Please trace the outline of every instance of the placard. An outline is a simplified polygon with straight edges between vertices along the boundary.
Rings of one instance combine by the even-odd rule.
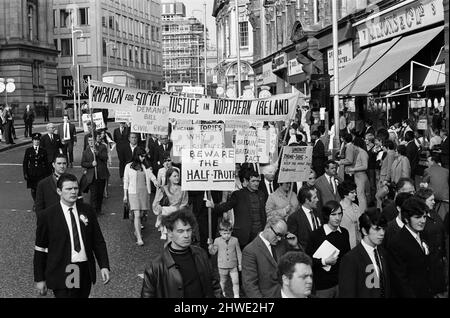
[[[131,112],[129,111],[123,111],[117,110],[119,111],[115,111],[115,122],[120,122],[131,123],[132,119],[131,116]]]
[[[235,151],[236,159],[236,163],[244,163],[246,162],[251,163],[255,163],[259,162],[258,147],[258,143],[257,130],[253,128],[246,129],[242,129],[238,130],[236,134]]]
[[[172,154],[174,156],[182,156],[182,149],[205,149],[203,148],[222,149],[225,147],[224,142],[224,124],[191,124],[191,125],[181,126],[177,125],[172,129],[171,139],[173,143]]]
[[[182,191],[231,191],[235,190],[235,152],[233,148],[227,148],[223,149],[182,149]]]
[[[104,129],[105,127],[103,116],[102,112],[95,112],[97,113],[92,113],[92,118],[94,123],[97,130],[100,129]],[[87,127],[87,122],[90,122],[91,120],[90,114],[82,114],[82,118],[83,128],[84,132],[88,133],[89,131]]]
[[[134,105],[131,108],[131,132],[142,133],[146,133],[162,135],[168,135],[169,116],[168,107],[161,105],[159,100],[157,99],[149,105],[144,106]]]
[[[295,182],[300,182],[307,181],[310,172],[312,161],[312,146],[284,146],[283,151],[278,179],[278,183]]]

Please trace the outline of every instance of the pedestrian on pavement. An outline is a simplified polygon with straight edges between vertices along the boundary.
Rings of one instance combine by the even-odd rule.
[[[353,143],[357,150],[357,154],[354,167],[348,169],[349,173],[354,174],[354,181],[357,187],[357,194],[358,202],[360,210],[362,214],[368,206],[367,199],[370,194],[370,186],[368,177],[367,173],[369,156],[366,150],[366,146],[364,141],[359,138],[355,138]]]
[[[311,298],[311,295],[313,284],[312,259],[304,252],[300,252],[290,251],[280,257],[278,264],[278,276],[281,281],[281,292],[280,294],[281,298]]]
[[[4,119],[3,132],[6,144],[15,144],[13,137],[12,131],[13,127],[13,115],[11,107],[7,104],[4,109],[3,114]]]
[[[35,113],[33,109],[32,110],[30,105],[26,105],[26,108],[23,115],[24,125],[25,123],[24,137],[27,138],[32,136],[32,126],[35,119]]]
[[[53,123],[46,124],[47,134],[41,137],[41,146],[46,150],[47,154],[47,159],[50,165],[52,164],[54,159],[58,154],[63,153],[62,148],[63,150],[63,146],[60,139],[60,136],[55,133],[55,128]]]
[[[141,293],[141,298],[222,298],[222,293],[217,272],[213,270],[209,259],[206,252],[200,247],[192,245],[192,238],[193,230],[196,226],[196,221],[194,215],[186,209],[181,209],[171,214],[165,218],[165,225],[168,231],[169,243],[166,244],[161,254],[151,261],[145,270],[143,285]]]
[[[144,164],[145,154],[145,150],[139,147],[134,150],[132,161],[126,165],[124,173],[123,184],[124,195],[123,200],[125,204],[128,204],[134,221],[134,233],[137,240],[136,245],[141,246],[144,244],[141,233],[141,216],[150,210],[150,203],[151,183],[152,181],[156,182],[156,178],[152,172],[151,167],[147,169]]]
[[[52,289],[55,298],[89,298],[91,287],[96,281],[95,258],[99,265],[103,284],[107,284],[110,278],[109,269],[109,262],[106,244],[95,214],[89,206],[82,203],[77,202],[78,194],[78,182],[76,176],[69,174],[62,174],[57,183],[57,191],[60,197],[60,202],[46,209],[38,215],[36,234],[34,258],[34,280],[40,295],[45,296],[48,289]]]
[[[44,122],[49,122],[49,107],[47,103],[45,103],[43,107],[44,117]]]
[[[97,214],[98,215],[102,214],[101,210],[102,206],[105,183],[109,176],[107,165],[108,156],[106,147],[100,143],[99,135],[95,134],[87,139],[89,146],[83,153],[81,162],[81,166],[85,168],[84,173],[86,177],[86,181],[89,186],[90,196],[90,204]]]
[[[107,164],[108,168],[112,167],[112,152],[114,149],[116,145],[115,143],[112,139],[112,137],[108,131],[107,133],[107,127],[106,129],[102,129],[98,130],[98,134],[100,135],[100,142],[107,148],[108,154],[108,159]],[[104,192],[104,198],[108,198],[109,178],[106,181]]]
[[[356,199],[356,183],[349,181],[345,181],[337,187],[342,199],[340,203],[343,213],[341,224],[342,227],[346,228],[349,233],[350,248],[353,248],[360,242],[361,238],[359,228],[359,218],[362,213],[361,213],[358,205],[354,203]]]
[[[57,131],[59,136],[60,136],[63,147],[63,153],[68,157],[69,163],[69,167],[73,169],[73,160],[74,158],[73,153],[73,149],[76,144],[77,140],[75,124],[70,123],[69,117],[66,113],[63,117],[63,123],[58,127]]]
[[[48,176],[40,181],[37,186],[36,193],[36,199],[35,203],[36,209],[36,213],[38,214],[47,208],[59,202],[60,198],[57,192],[57,187],[56,185],[59,178],[62,174],[66,173],[67,169],[67,159],[65,155],[61,154],[57,154],[54,158],[52,164],[53,169],[53,173]]]
[[[41,180],[48,176],[51,172],[47,159],[47,153],[40,145],[41,133],[36,133],[32,135],[33,146],[26,149],[23,161],[23,172],[24,178],[27,182],[27,188],[31,189],[31,194],[34,202],[36,200],[36,189],[39,182]],[[33,210],[35,210],[35,205],[33,205]]]
[[[244,249],[242,255],[242,284],[246,297],[251,298],[273,298],[279,296],[281,287],[279,283],[280,278],[277,274],[277,260],[288,251],[294,250],[301,251],[301,247],[298,244],[297,237],[293,234],[288,232],[288,228],[284,219],[275,216],[268,218],[263,231],[258,234]]]

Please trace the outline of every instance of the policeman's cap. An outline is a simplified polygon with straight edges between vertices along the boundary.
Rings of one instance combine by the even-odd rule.
[[[33,133],[31,137],[32,139],[33,140],[39,140],[39,142],[41,138],[41,134],[39,133],[34,133],[34,135]]]

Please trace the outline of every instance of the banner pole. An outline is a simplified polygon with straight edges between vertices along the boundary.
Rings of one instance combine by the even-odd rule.
[[[208,237],[211,241],[212,239],[212,209],[210,208],[208,208]],[[210,201],[212,201],[211,191],[206,191],[207,199]]]
[[[92,105],[91,100],[92,102],[92,96],[91,87],[90,78],[88,78],[88,86],[89,102],[89,106],[90,120],[92,129],[92,133],[91,133],[94,140],[94,150],[95,148],[96,142],[95,138],[96,139],[94,132],[94,124],[92,112]],[[94,167],[95,178],[97,179],[97,166]],[[96,157],[95,152],[93,153],[94,157],[94,161],[96,161]]]

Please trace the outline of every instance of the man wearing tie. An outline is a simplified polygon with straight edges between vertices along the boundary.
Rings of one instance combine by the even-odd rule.
[[[159,145],[156,150],[156,157],[155,159],[157,167],[158,170],[163,167],[164,159],[165,158],[169,156],[170,158],[170,152],[172,148],[172,142],[170,141],[169,140],[167,136],[162,136],[159,141]]]
[[[78,182],[76,176],[69,174],[64,174],[59,177],[57,184],[57,191],[60,197],[60,202],[48,208],[38,215],[34,257],[34,279],[40,295],[46,295],[48,289],[52,289],[56,298],[89,298],[91,287],[96,281],[95,258],[99,265],[104,285],[109,282],[109,261],[105,242],[95,214],[90,207],[82,203],[77,202],[78,190]]]
[[[321,202],[322,207],[326,202],[331,201],[335,201],[340,202],[341,198],[337,190],[337,184],[342,181],[337,177],[337,163],[332,160],[328,160],[325,164],[325,173],[315,180],[315,186],[320,194]]]
[[[302,187],[299,192],[298,196],[300,207],[297,211],[289,215],[287,222],[289,231],[297,236],[299,243],[302,247],[305,251],[311,232],[320,227],[321,224],[318,215],[316,211],[318,200],[317,194],[315,189],[308,187]]]
[[[55,133],[54,123],[48,123],[46,127],[48,133],[41,138],[41,146],[46,150],[47,154],[47,159],[50,166],[53,162],[53,161],[57,154],[62,153],[62,146],[60,138],[60,136],[56,134]]]
[[[58,127],[57,131],[59,136],[60,136],[63,147],[63,153],[68,157],[69,161],[69,167],[73,169],[73,148],[77,141],[76,133],[76,129],[74,124],[70,123],[68,115],[63,115],[63,123]]]
[[[423,232],[426,222],[426,216],[427,206],[423,200],[413,196],[405,201],[401,208],[401,212],[402,220],[405,225],[389,242],[387,247],[390,258],[391,278],[393,290],[396,296],[403,298],[433,298],[431,282],[430,261],[430,252],[426,238]]]
[[[265,202],[267,202],[267,200],[268,196],[274,192],[278,187],[278,183],[275,181],[275,177],[277,168],[275,165],[268,165],[261,169],[265,172],[261,176],[261,180],[260,184],[259,189],[265,196]]]
[[[120,122],[119,124],[120,126],[114,130],[113,135],[113,139],[116,144],[116,149],[119,161],[119,173],[121,180],[123,177],[123,175],[125,167],[127,163],[125,158],[126,158],[127,147],[129,147],[129,140],[130,130],[128,126],[127,126],[125,122]]]
[[[43,179],[49,175],[51,171],[48,164],[47,155],[46,151],[40,146],[40,142],[41,134],[36,132],[32,137],[33,146],[26,149],[23,162],[23,172],[24,178],[27,182],[27,188],[31,189],[31,194],[34,202],[36,199],[36,189],[39,181]],[[36,208],[33,206],[33,210]]]

